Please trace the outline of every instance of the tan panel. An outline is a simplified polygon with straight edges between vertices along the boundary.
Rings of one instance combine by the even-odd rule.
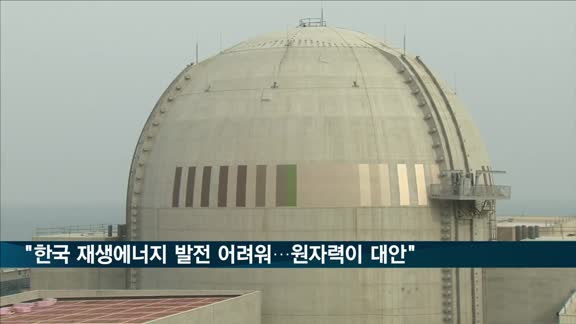
[[[172,198],[172,207],[179,207],[180,187],[181,183],[182,167],[176,167],[175,170],[173,183]]]
[[[228,184],[229,172],[230,166],[226,165],[219,167],[218,185],[218,189],[217,206],[220,207],[227,207],[228,193]]]
[[[228,194],[227,207],[235,207],[236,205],[236,194],[237,172],[238,166],[234,165],[229,167],[228,188]]]
[[[416,164],[414,165],[415,171],[418,201],[418,205],[424,206],[428,204],[427,192],[426,185],[424,166],[423,164]]]
[[[298,165],[298,178],[297,182],[298,190],[298,205],[301,207],[347,207],[359,205],[358,176],[357,166],[355,164],[335,163],[324,163],[320,164],[308,164]]]
[[[193,167],[188,167],[186,182],[186,189],[185,198],[186,196],[185,203],[186,203],[185,207],[192,207],[193,205],[194,196],[195,190],[194,183],[195,185],[196,170],[196,166],[191,166]]]
[[[249,208],[255,208],[255,204],[256,178],[256,165],[252,164],[248,164],[247,167],[246,191],[246,207]]]
[[[200,208],[201,202],[202,181],[203,175],[203,166],[198,166],[196,167],[195,186],[194,184],[195,190],[195,196],[193,202],[193,208]]]
[[[180,192],[179,203],[179,207],[185,207],[186,205],[186,190],[187,190],[186,186],[187,182],[188,172],[189,171],[187,166],[182,167],[182,172],[180,184]]]
[[[266,180],[267,172],[266,173],[267,165],[256,165],[256,172],[256,207],[265,207],[266,199],[266,188],[267,178]]]
[[[388,164],[379,164],[378,167],[379,171],[380,193],[380,201],[382,206],[390,206],[391,204],[390,184],[390,180],[389,169]]]
[[[237,165],[236,194],[236,207],[246,207],[246,191],[247,169],[247,165],[239,165],[238,167]]]
[[[268,164],[267,171],[266,195],[266,207],[275,207],[276,205],[276,194],[275,190],[276,186],[276,165],[274,164]]]
[[[219,172],[220,166],[218,165],[213,165],[211,169],[210,193],[209,200],[209,206],[207,207],[217,207],[218,195],[218,186]]]
[[[402,206],[406,206],[410,205],[410,197],[408,180],[407,169],[406,164],[397,164],[398,181],[399,189],[400,205]]]
[[[360,206],[371,206],[371,195],[370,170],[368,164],[359,164],[358,167],[359,180],[360,202]]]

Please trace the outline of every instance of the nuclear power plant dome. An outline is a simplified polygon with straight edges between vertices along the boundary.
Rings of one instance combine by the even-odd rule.
[[[231,47],[207,59],[188,66],[170,84],[153,109],[141,133],[130,170],[127,199],[127,223],[129,240],[206,241],[483,241],[495,238],[495,200],[509,197],[509,188],[493,186],[493,169],[477,128],[457,97],[420,57],[411,56],[379,39],[360,32],[327,26],[323,20],[303,19],[297,27],[256,37]],[[484,270],[480,269],[153,269],[130,269],[128,286],[137,289],[261,289],[263,323],[418,323],[484,323],[486,319]]]

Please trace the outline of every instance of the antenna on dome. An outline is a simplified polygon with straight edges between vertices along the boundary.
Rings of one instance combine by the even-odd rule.
[[[456,74],[455,72],[453,77],[454,79],[454,93],[456,96],[457,92],[457,85]]]
[[[321,17],[320,15],[321,19],[320,17],[321,22],[322,23],[320,24],[325,26],[324,16],[323,9],[323,0],[319,1],[321,2]]]
[[[198,42],[197,40],[195,48],[196,60],[196,64],[198,64],[198,59],[199,61],[198,55],[199,57],[198,52]]]
[[[403,55],[406,55],[406,26],[404,25],[403,43]]]

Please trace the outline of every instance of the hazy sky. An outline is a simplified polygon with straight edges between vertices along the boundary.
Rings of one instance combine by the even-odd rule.
[[[220,48],[220,34],[224,49],[250,37],[296,25],[299,18],[319,16],[320,2],[107,2],[9,2],[1,1],[1,206],[83,204],[123,205],[130,161],[140,130],[154,104],[167,85],[194,57],[194,43],[199,40],[201,59],[217,53]],[[488,146],[495,168],[510,172],[498,179],[513,186],[513,201],[503,205],[516,212],[542,213],[537,204],[558,202],[564,213],[576,213],[576,3],[572,2],[483,2],[323,2],[328,25],[361,31],[384,38],[392,45],[400,47],[404,28],[407,32],[407,51],[422,57],[439,75],[453,85],[471,112]]]

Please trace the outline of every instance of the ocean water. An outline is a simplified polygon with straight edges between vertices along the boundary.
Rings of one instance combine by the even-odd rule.
[[[0,239],[5,241],[12,240],[29,240],[34,235],[36,228],[55,227],[73,225],[116,224],[125,224],[125,204],[119,202],[95,205],[83,205],[79,204],[75,205],[7,206],[0,206]],[[516,215],[559,216],[576,216],[576,201],[520,201],[514,200],[499,202],[497,207],[498,215],[504,215],[509,216]]]

